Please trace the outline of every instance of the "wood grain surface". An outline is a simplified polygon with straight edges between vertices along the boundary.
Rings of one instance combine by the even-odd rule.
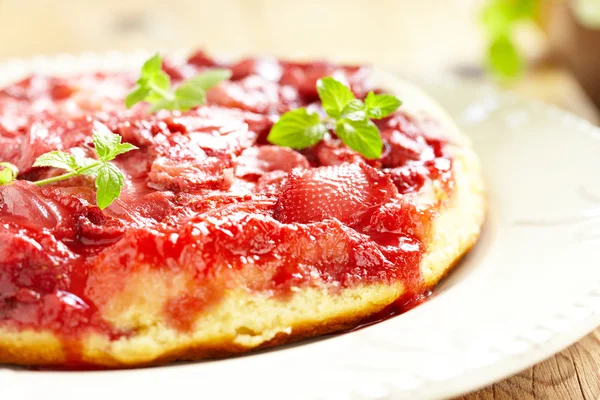
[[[475,72],[484,52],[482,34],[477,25],[477,12],[483,0],[303,0],[221,0],[217,1],[153,0],[0,0],[0,59],[63,52],[145,49],[172,49],[184,46],[199,46],[212,51],[237,54],[261,53],[292,57],[326,57],[334,60],[371,62],[409,74],[427,75],[469,70]],[[464,400],[489,399],[600,399],[600,329],[579,342],[546,361],[515,376],[460,398]],[[523,80],[508,88],[529,97],[555,104],[594,122],[600,122],[598,113],[571,74],[563,68],[534,68]],[[546,52],[544,38],[532,31],[523,33],[523,42],[526,52],[535,59]]]
[[[597,330],[562,352],[539,364],[510,378],[493,385],[459,398],[461,400],[518,400],[541,399],[600,399],[600,330]]]

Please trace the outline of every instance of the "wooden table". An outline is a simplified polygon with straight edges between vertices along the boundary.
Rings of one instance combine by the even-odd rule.
[[[110,49],[127,50],[141,47],[149,49],[172,49],[190,45],[201,46],[211,51],[239,54],[266,53],[282,56],[323,57],[346,61],[367,61],[415,75],[439,74],[459,67],[477,65],[482,56],[483,40],[477,25],[477,9],[482,0],[303,0],[221,0],[217,1],[153,0],[109,0],[99,1],[77,0],[0,0],[0,59],[61,52],[101,51]],[[549,360],[510,378],[460,399],[600,399],[600,329]],[[555,104],[594,122],[600,122],[598,114],[569,72],[556,68],[542,68],[533,71],[517,85],[510,88],[526,96]],[[544,41],[533,31],[524,33],[526,51],[535,58],[544,52]]]

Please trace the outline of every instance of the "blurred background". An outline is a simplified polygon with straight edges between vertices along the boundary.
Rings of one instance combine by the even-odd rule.
[[[125,50],[140,48],[151,50],[166,50],[192,46],[227,55],[266,54],[289,57],[325,57],[332,60],[373,63],[413,76],[436,76],[447,73],[455,73],[475,79],[494,79],[510,89],[551,102],[598,122],[597,110],[590,104],[600,105],[600,0],[236,0],[102,0],[0,0],[0,59],[66,52]]]

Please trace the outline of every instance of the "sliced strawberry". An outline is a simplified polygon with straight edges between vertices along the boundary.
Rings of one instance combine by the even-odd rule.
[[[316,84],[319,79],[326,76],[332,76],[338,80],[349,85],[357,97],[361,98],[365,96],[370,88],[370,83],[367,78],[369,73],[367,69],[356,66],[347,66],[341,67],[325,62],[301,63],[303,62],[282,62],[284,69],[280,81],[281,85],[288,85],[296,88],[305,101],[310,102],[318,99],[318,94],[316,88]]]
[[[305,169],[310,167],[308,160],[301,154],[289,148],[266,145],[264,146],[252,147],[245,150],[237,160],[236,176],[244,177],[253,176],[261,176],[268,172],[277,171],[291,172],[295,168]]]
[[[253,190],[254,193],[269,195],[278,195],[283,189],[288,179],[289,173],[281,171],[274,171],[265,174],[259,178]]]
[[[204,51],[199,50],[196,51],[189,57],[187,62],[197,67],[215,67],[219,65],[216,60],[206,54]]]
[[[399,193],[404,194],[418,191],[424,185],[427,180],[438,180],[447,191],[452,189],[451,181],[452,175],[452,164],[447,158],[436,158],[428,160],[414,162],[410,162],[400,167],[383,170],[388,174],[398,189]]]
[[[17,181],[11,184],[0,186],[0,216],[2,221],[16,223],[24,227],[37,228],[50,228],[54,227],[68,217],[68,212],[56,202],[44,195],[41,189],[26,181]]]
[[[324,166],[331,166],[346,163],[356,163],[364,161],[362,156],[344,144],[338,139],[333,140],[326,140],[322,141],[316,145],[314,150],[319,163]]]
[[[275,208],[275,217],[285,223],[297,222],[302,223],[308,223],[335,218],[348,225],[356,223],[367,213],[388,202],[397,195],[397,190],[389,178],[375,169],[364,164],[342,164],[338,166],[322,167],[292,172]]]
[[[383,119],[375,121],[376,125],[383,131],[391,129],[399,131],[410,138],[415,139],[423,135],[423,130],[415,118],[401,111],[398,111]]]
[[[424,184],[430,172],[420,163],[410,163],[401,167],[393,168],[385,171],[390,177],[398,189],[399,193],[404,194],[418,191]]]
[[[265,114],[277,112],[282,113],[299,105],[297,92],[293,87],[287,86],[281,86],[274,82],[255,75],[251,75],[239,81],[227,81],[208,91],[207,98],[209,104],[214,104],[233,108],[237,108],[257,113]]]
[[[382,130],[381,135],[385,145],[385,149],[381,159],[383,166],[392,168],[402,166],[411,161],[423,159],[430,159],[434,157],[433,149],[430,148],[423,137],[419,136],[413,139],[400,131],[395,129]]]
[[[67,248],[67,246],[45,230],[35,231],[18,228],[4,224],[0,227],[0,288],[4,290],[19,287],[29,287],[34,286],[44,292],[51,291],[58,286],[65,287],[69,282],[63,274],[69,270],[69,263],[78,257]]]
[[[156,189],[166,189],[176,191],[195,191],[203,189],[219,189],[226,190],[233,182],[233,172],[229,161],[220,159],[215,157],[210,157],[191,159],[185,159],[161,157],[153,162],[149,176],[149,186]]]
[[[242,60],[231,66],[232,76],[231,80],[239,80],[251,75],[257,75],[267,80],[277,82],[280,78],[282,74],[282,68],[280,64],[276,59],[262,58],[251,58]]]

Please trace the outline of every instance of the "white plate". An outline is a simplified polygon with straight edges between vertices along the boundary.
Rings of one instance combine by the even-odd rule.
[[[577,340],[600,324],[600,274],[597,248],[600,241],[600,141],[600,130],[575,117],[552,108],[499,93],[492,88],[449,80],[421,85],[446,107],[472,140],[482,160],[489,190],[490,210],[482,240],[452,275],[439,286],[435,296],[423,305],[403,315],[355,332],[226,360],[183,364],[140,370],[96,372],[39,372],[8,368],[0,368],[0,399],[90,399],[131,398],[156,399],[184,398],[205,399],[225,398],[238,399],[410,399],[447,397],[467,392],[515,373],[540,361]],[[125,57],[118,54],[100,57],[91,55],[9,63],[0,68],[2,80],[14,77],[30,69],[63,72],[90,68],[135,65],[145,56],[140,53]]]

